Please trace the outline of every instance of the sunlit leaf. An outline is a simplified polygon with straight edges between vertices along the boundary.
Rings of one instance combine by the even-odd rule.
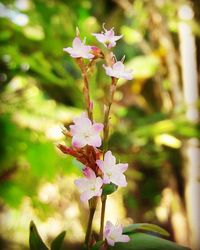
[[[121,31],[123,35],[123,39],[129,44],[133,44],[136,43],[141,42],[142,38],[142,35],[139,33],[140,32],[127,26],[122,26]]]
[[[172,148],[180,148],[182,144],[181,141],[174,136],[164,133],[166,134],[157,135],[154,139],[156,144],[160,145],[164,145]]]
[[[134,71],[134,77],[135,79],[140,78],[144,79],[145,78],[149,78],[153,76],[156,72],[158,68],[160,63],[159,58],[153,55],[148,55],[150,56],[140,56],[136,57],[127,63],[126,65],[128,68],[132,68]]]
[[[130,234],[138,230],[141,230],[155,233],[165,236],[169,236],[169,233],[167,231],[160,227],[156,225],[147,223],[134,223],[136,224],[132,224],[127,226],[123,228],[123,233],[126,234]]]
[[[42,40],[46,37],[45,36],[44,32],[42,28],[42,26],[26,26],[23,30],[25,36],[31,40],[36,40],[34,41]]]

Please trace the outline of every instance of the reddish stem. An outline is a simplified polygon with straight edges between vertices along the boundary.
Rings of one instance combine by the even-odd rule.
[[[87,69],[82,58],[77,58],[77,64],[78,64],[80,69],[81,69],[84,86],[83,87],[83,91],[85,102],[86,107],[88,115],[88,117],[92,122],[93,120],[93,113],[91,107],[91,103],[89,89],[89,83],[87,73]]]

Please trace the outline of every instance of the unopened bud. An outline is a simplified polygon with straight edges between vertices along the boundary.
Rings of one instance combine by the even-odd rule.
[[[64,145],[60,144],[57,145],[58,149],[59,149],[65,154],[69,154],[69,151],[70,149]]]
[[[83,170],[83,173],[86,178],[91,178],[93,173],[89,167],[85,167]]]
[[[91,55],[92,53],[95,57],[96,58],[103,58],[104,57],[102,52],[101,49],[95,46],[91,46]]]

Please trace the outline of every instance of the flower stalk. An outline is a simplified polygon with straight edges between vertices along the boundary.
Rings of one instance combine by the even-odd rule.
[[[97,202],[97,197],[92,197],[94,198],[90,199],[88,203],[89,203],[89,216],[88,220],[87,229],[85,237],[85,244],[88,250],[90,246],[90,241],[92,229],[92,224],[94,216],[96,210]]]
[[[105,213],[106,205],[107,195],[102,195],[101,198],[101,205],[102,203],[101,211],[100,226],[99,240],[103,240],[103,233],[104,227]]]
[[[92,224],[95,212],[96,209],[94,208],[90,208],[89,211],[89,217],[88,221],[86,234],[85,237],[85,244],[89,250],[89,248],[91,235],[92,229]]]
[[[108,148],[109,129],[109,120],[110,112],[112,104],[114,98],[114,94],[116,89],[117,79],[113,77],[112,76],[112,81],[110,87],[108,104],[105,108],[104,120],[103,139],[103,154],[104,156]],[[99,236],[100,240],[103,240],[103,235],[104,225],[105,215],[106,205],[107,195],[102,195],[101,198],[101,210],[100,227],[100,231]]]
[[[112,76],[112,81],[110,86],[109,97],[108,103],[106,107],[105,108],[104,121],[103,138],[103,152],[105,153],[107,151],[108,145],[109,129],[109,123],[111,106],[114,98],[114,94],[116,89],[117,79],[113,77]]]
[[[84,85],[83,88],[83,93],[85,101],[86,108],[87,110],[88,117],[92,122],[93,120],[93,111],[91,107],[91,102],[89,90],[89,83],[87,73],[87,69],[84,63],[82,58],[77,58],[76,60],[79,67],[81,71]]]

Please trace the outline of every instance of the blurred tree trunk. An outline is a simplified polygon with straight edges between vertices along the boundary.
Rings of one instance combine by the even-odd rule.
[[[163,68],[166,68],[169,81],[170,81],[171,89],[170,91],[163,89],[163,81],[164,69],[161,68],[162,76],[160,79],[155,78],[158,85],[161,85],[160,90],[162,98],[162,104],[165,112],[173,112],[181,109],[180,108],[183,104],[183,93],[180,82],[180,75],[177,62],[178,54],[173,41],[172,36],[169,30],[168,23],[166,17],[160,14],[158,7],[153,2],[149,2],[150,19],[152,23],[150,38],[153,37],[152,44],[156,44],[158,48],[160,46],[166,50],[166,54],[162,61],[163,65]],[[189,231],[185,206],[183,198],[178,190],[178,178],[174,171],[170,170],[167,175],[169,178],[169,190],[171,190],[171,194],[172,200],[170,206],[170,217],[171,225],[173,229],[173,234],[176,242],[182,245],[189,246],[190,243],[189,238]]]
[[[183,84],[184,100],[186,107],[186,117],[188,121],[194,124],[199,121],[199,113],[197,108],[198,94],[198,85],[196,53],[195,39],[192,33],[191,27],[188,23],[188,21],[191,21],[193,17],[193,12],[192,8],[188,5],[184,5],[179,8],[179,18],[180,16],[179,30],[180,48],[181,60],[182,76]],[[190,231],[190,236],[192,249],[196,250],[200,250],[200,239],[199,235],[200,231],[200,183],[198,179],[199,177],[200,165],[199,167],[200,159],[200,155],[199,142],[197,138],[191,138],[185,142],[185,147],[184,145],[183,151],[185,159],[185,179],[186,183],[185,188],[185,195],[188,218],[189,225]]]

